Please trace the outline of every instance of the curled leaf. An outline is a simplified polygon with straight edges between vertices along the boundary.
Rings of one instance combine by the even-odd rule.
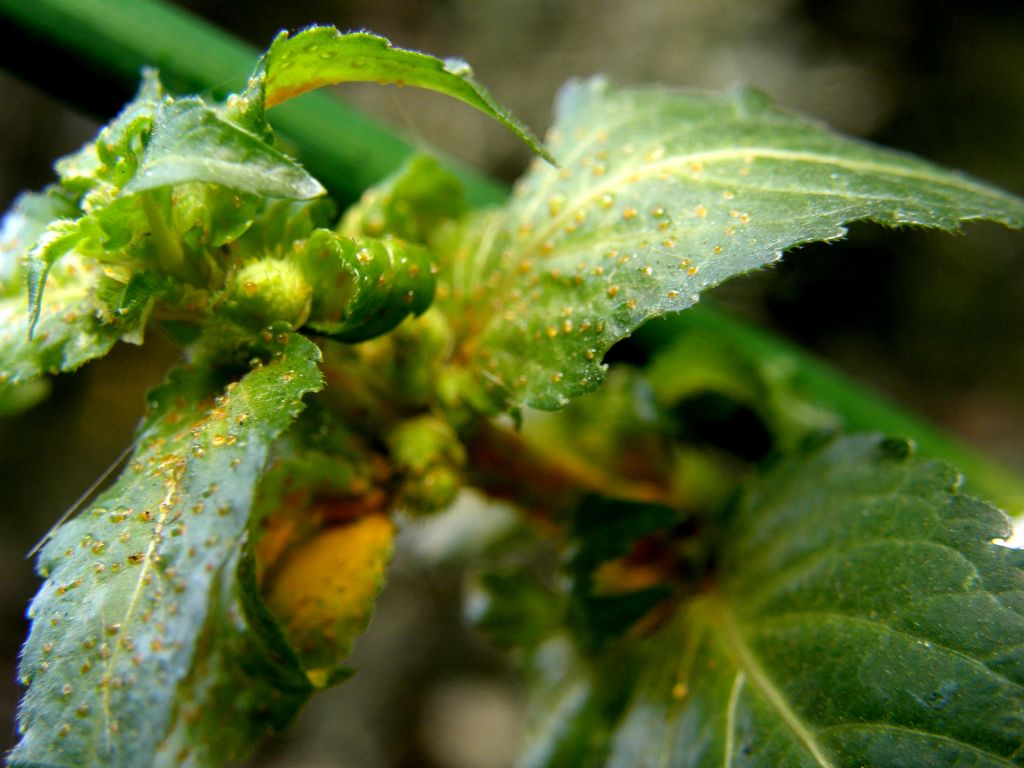
[[[425,248],[393,238],[347,238],[321,228],[311,235],[299,259],[308,281],[313,287],[312,308],[307,325],[315,331],[345,342],[361,341],[386,333],[411,314],[419,315],[429,307],[434,297],[436,269],[432,254]]]
[[[469,66],[462,60],[443,60],[426,54],[394,47],[385,38],[365,32],[343,34],[334,28],[321,26],[308,28],[290,37],[286,31],[279,34],[263,59],[249,90],[262,90],[266,110],[315,88],[345,82],[374,82],[424,88],[456,98],[497,120],[522,140],[535,152],[550,162],[554,161],[529,129],[496,103],[487,90],[472,78]]]

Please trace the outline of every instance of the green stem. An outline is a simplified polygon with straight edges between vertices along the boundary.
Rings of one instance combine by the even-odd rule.
[[[724,314],[707,301],[684,312],[648,324],[637,333],[635,342],[646,348],[656,348],[680,332],[696,330],[718,338],[768,367],[793,372],[793,385],[820,406],[840,417],[844,431],[883,431],[891,436],[912,438],[923,456],[941,459],[954,465],[964,476],[964,490],[991,500],[1013,515],[1024,513],[1024,480],[1001,464],[907,411],[789,341]]]
[[[150,191],[141,194],[143,208],[150,227],[152,241],[156,249],[161,270],[170,275],[181,276],[185,265],[185,259],[180,240],[168,227],[155,199]]]
[[[0,12],[16,23],[39,33],[134,83],[142,66],[155,64],[177,84],[219,96],[240,88],[255,62],[258,52],[208,23],[157,0],[0,0]],[[946,459],[966,473],[969,490],[987,496],[1013,513],[1024,512],[1024,481],[993,460],[898,408],[791,344],[703,306],[683,313],[673,322],[700,324],[752,355],[792,365],[812,398],[839,414],[850,430],[872,429],[915,439],[924,455]],[[274,110],[271,119],[278,131],[298,145],[300,158],[341,201],[355,199],[361,191],[396,168],[413,151],[410,145],[387,129],[324,93],[312,93]],[[507,192],[502,186],[467,168],[451,163],[452,168],[462,179],[474,204],[501,202]],[[658,334],[656,325],[646,334]]]

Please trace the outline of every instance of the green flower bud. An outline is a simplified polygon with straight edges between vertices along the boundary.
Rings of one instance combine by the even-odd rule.
[[[276,322],[284,321],[294,330],[306,323],[311,307],[312,289],[299,268],[291,262],[273,258],[264,258],[247,264],[230,276],[227,289],[226,313],[238,322],[255,329],[262,329]]]
[[[427,514],[444,510],[452,503],[463,484],[461,471],[466,461],[465,449],[449,425],[435,416],[425,415],[402,422],[393,429],[387,440],[393,468],[400,479],[398,498],[407,511],[416,514]]]

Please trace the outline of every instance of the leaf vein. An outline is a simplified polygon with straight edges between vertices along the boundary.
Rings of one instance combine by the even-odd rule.
[[[714,606],[717,620],[725,638],[731,647],[738,666],[748,676],[768,703],[776,710],[782,720],[810,755],[821,768],[837,768],[808,727],[790,705],[782,691],[778,689],[745,641],[733,616],[721,602],[716,602]]]
[[[913,735],[922,736],[967,748],[973,752],[986,756],[1009,768],[1017,768],[1015,763],[998,754],[941,734],[894,724],[873,722],[862,722],[858,723],[846,723],[824,727],[819,730],[821,734],[858,730],[875,731],[896,731]]]
[[[894,537],[879,538],[859,541],[854,544],[847,542],[839,542],[806,553],[775,568],[773,574],[757,581],[758,586],[749,591],[744,601],[750,612],[754,612],[760,604],[768,600],[776,593],[780,582],[793,581],[794,571],[810,572],[824,561],[837,556],[840,560],[847,559],[851,552],[866,549],[875,545],[889,543],[931,547],[943,551],[954,553],[972,568],[974,578],[980,581],[981,577],[976,564],[961,551],[944,543],[931,540],[919,540]],[[947,592],[937,592],[932,594],[957,594],[956,590]],[[749,569],[756,572],[754,568]]]
[[[724,768],[729,768],[733,761],[735,746],[736,724],[736,712],[740,693],[746,681],[745,673],[741,670],[738,671],[731,689],[727,708],[726,731],[726,741],[722,764]]]
[[[122,630],[127,632],[141,597],[147,574],[153,569],[155,560],[154,555],[166,520],[173,506],[173,499],[179,488],[180,474],[184,464],[179,459],[168,466],[165,481],[166,493],[159,507],[159,514],[147,547],[131,598],[121,621]],[[123,644],[116,642],[104,667],[105,671],[102,699],[105,725],[108,730],[111,722],[110,703],[112,685],[111,681],[116,662]]]
[[[784,623],[782,620],[805,617],[824,617],[879,628],[893,634],[926,644],[931,648],[937,648],[959,657],[976,666],[981,667],[988,672],[1003,680],[1011,686],[1024,694],[1024,685],[1016,682],[1003,673],[989,667],[980,660],[962,651],[928,637],[918,635],[904,629],[900,629],[888,624],[881,620],[824,610],[801,610],[799,611],[789,611],[761,619],[758,631],[762,630],[766,625]]]
[[[686,153],[648,164],[639,169],[628,169],[616,174],[603,183],[590,187],[586,194],[549,221],[546,227],[538,230],[524,248],[529,252],[562,228],[578,210],[582,210],[611,191],[619,191],[641,180],[662,173],[672,173],[692,163],[724,162],[740,158],[783,160],[809,164],[830,165],[856,172],[887,175],[902,179],[913,179],[940,183],[969,192],[995,198],[1001,197],[996,191],[955,176],[939,175],[927,170],[865,160],[858,160],[803,151],[785,150],[773,147],[746,147],[742,146]]]

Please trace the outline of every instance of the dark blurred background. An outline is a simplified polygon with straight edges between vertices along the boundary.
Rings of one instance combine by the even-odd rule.
[[[316,22],[380,33],[402,46],[469,60],[481,82],[539,133],[548,126],[553,95],[567,78],[602,72],[618,83],[653,82],[717,89],[739,84],[759,86],[782,104],[814,115],[844,131],[918,154],[1024,194],[1024,7],[1019,0],[976,0],[970,4],[927,0],[292,0],[287,3],[194,0],[178,3],[263,49],[278,30]],[[714,295],[732,311],[791,337],[853,375],[1024,472],[1024,348],[1024,235],[977,223],[958,237],[856,225],[843,243],[801,248],[777,267],[724,285]],[[356,651],[357,678],[310,705],[289,738],[270,745],[254,767],[393,766],[495,768],[509,764],[521,731],[521,697],[497,655],[461,628],[458,569],[423,569],[409,556],[400,562],[368,639]],[[154,336],[144,349],[123,346],[107,359],[54,382],[51,398],[24,415],[0,422],[0,495],[4,534],[0,539],[0,732],[6,745],[13,741],[15,657],[25,630],[23,611],[37,584],[24,555],[48,526],[129,442],[147,390],[177,354]],[[0,203],[5,209],[18,191],[47,183],[53,159],[79,147],[131,94],[131,89],[64,55],[55,76],[47,65],[59,54],[5,21],[0,60]],[[339,90],[342,96],[390,123],[416,143],[435,146],[507,182],[515,178],[528,160],[521,146],[487,119],[431,93],[352,85]]]

